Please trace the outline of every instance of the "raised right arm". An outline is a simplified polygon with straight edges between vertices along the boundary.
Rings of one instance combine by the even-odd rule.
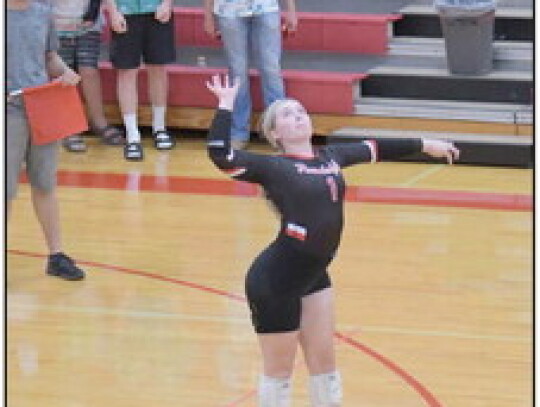
[[[209,157],[218,168],[225,170],[234,166],[230,159],[231,152],[230,147],[231,117],[231,111],[225,109],[219,108],[216,112],[209,130],[207,141],[207,145]]]
[[[239,150],[232,149],[230,141],[231,133],[231,119],[234,102],[238,89],[238,82],[231,86],[226,76],[223,84],[219,75],[213,77],[211,82],[207,82],[208,89],[218,97],[219,104],[210,128],[207,141],[208,154],[213,163],[220,169],[235,179],[252,182],[259,183],[263,182],[271,160],[271,157]]]

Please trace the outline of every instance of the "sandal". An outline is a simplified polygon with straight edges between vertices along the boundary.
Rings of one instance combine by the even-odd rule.
[[[144,156],[142,147],[141,143],[127,143],[124,147],[124,157],[126,160],[135,161],[139,161],[143,160]]]
[[[175,141],[173,137],[165,130],[159,130],[153,133],[154,142],[154,145],[157,150],[169,150],[173,148],[175,144]]]
[[[62,144],[65,149],[70,152],[85,152],[87,148],[86,144],[81,136],[82,135],[77,134],[75,135],[69,136],[65,138],[62,140]]]
[[[123,132],[117,128],[111,125],[106,126],[98,129],[97,128],[93,129],[94,133],[100,137],[103,144],[113,146],[119,146],[125,144],[125,137]]]

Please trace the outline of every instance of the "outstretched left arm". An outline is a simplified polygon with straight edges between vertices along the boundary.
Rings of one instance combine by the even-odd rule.
[[[366,140],[360,143],[351,143],[331,145],[326,148],[339,163],[341,167],[344,167],[365,162],[375,162],[395,159],[415,153],[422,152],[434,157],[446,157],[447,161],[451,164],[459,158],[459,151],[452,143],[440,140],[428,139],[382,139],[380,140]]]

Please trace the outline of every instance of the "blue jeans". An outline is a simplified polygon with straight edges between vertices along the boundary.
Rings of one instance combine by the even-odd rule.
[[[259,70],[261,80],[264,105],[267,106],[277,99],[281,99],[285,97],[284,87],[281,72],[281,56],[282,50],[280,13],[272,12],[246,17],[229,18],[218,16],[217,20],[221,34],[230,74],[232,78],[240,77],[241,83],[234,107],[232,119],[231,139],[236,140],[248,141],[249,137],[251,111],[252,107],[248,76],[250,47],[255,67]]]

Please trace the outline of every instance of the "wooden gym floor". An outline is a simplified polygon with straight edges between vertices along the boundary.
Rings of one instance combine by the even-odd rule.
[[[119,149],[100,145],[96,139],[89,139],[89,151],[83,155],[62,152],[59,190],[65,250],[79,261],[89,274],[83,282],[68,282],[44,276],[45,247],[31,207],[28,184],[21,184],[12,210],[7,236],[6,313],[7,337],[7,405],[13,407],[255,407],[255,388],[260,359],[243,297],[243,276],[252,259],[273,237],[278,221],[252,186],[232,182],[209,164],[202,139],[181,140],[174,151],[157,153],[145,139],[147,157],[143,163],[125,163]],[[523,407],[532,405],[532,170],[420,164],[382,163],[345,170],[350,189],[346,206],[346,226],[340,251],[331,269],[337,296],[337,355],[344,379],[345,407]],[[306,369],[299,358],[294,379],[294,406],[307,406]],[[254,150],[269,151],[259,144]]]

